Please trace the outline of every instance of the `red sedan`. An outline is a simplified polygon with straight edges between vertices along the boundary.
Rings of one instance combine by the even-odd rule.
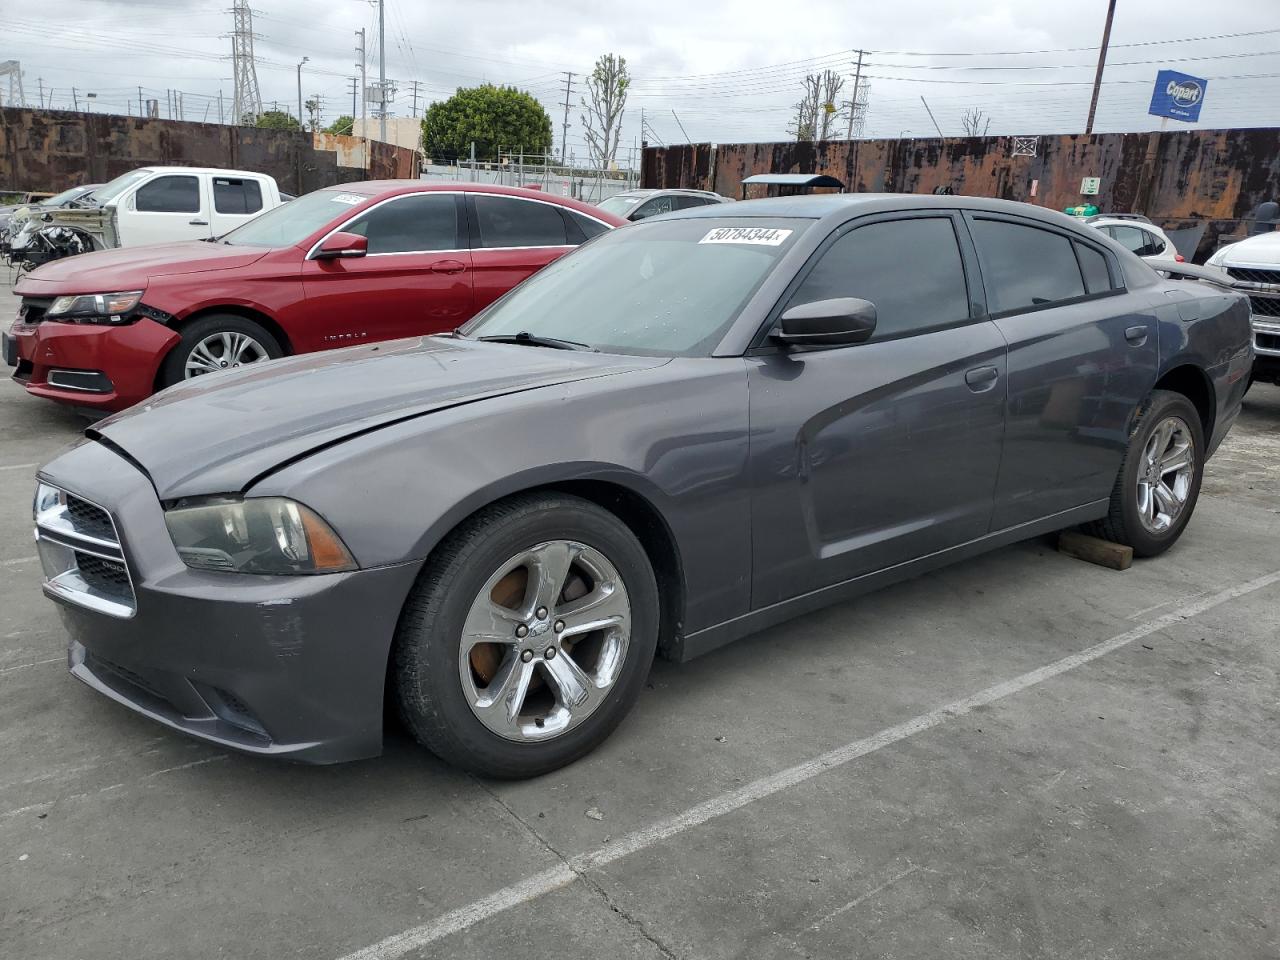
[[[182,379],[280,356],[453,329],[556,257],[624,221],[587,204],[530,190],[476,184],[374,181],[323,189],[277,207],[219,239],[95,252],[49,263],[21,279],[14,290],[22,299],[17,319],[3,339],[4,357],[30,394],[103,411],[121,410]]]

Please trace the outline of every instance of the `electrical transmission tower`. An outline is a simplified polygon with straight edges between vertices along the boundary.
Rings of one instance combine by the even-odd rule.
[[[8,89],[7,96],[4,100],[4,106],[21,107],[26,107],[22,81],[22,71],[19,60],[7,60],[0,63],[0,78],[8,77]]]
[[[868,111],[871,85],[867,78],[863,75],[860,79],[854,98],[849,101],[848,105],[851,111],[850,139],[862,139]]]
[[[238,125],[243,124],[245,115],[258,116],[263,111],[256,70],[256,61],[254,50],[253,11],[247,0],[234,0],[232,11],[234,19],[234,31],[231,36],[234,89],[233,100],[233,124]]]

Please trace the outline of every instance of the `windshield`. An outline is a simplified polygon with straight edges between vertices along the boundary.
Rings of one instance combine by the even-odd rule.
[[[57,194],[52,197],[40,202],[39,206],[55,207],[60,206],[81,195],[86,189],[82,187],[75,187]]]
[[[664,356],[709,356],[745,303],[811,221],[708,217],[639,224],[603,235],[531,277],[462,329],[463,335],[477,338],[520,334],[579,343],[604,352]]]
[[[261,215],[222,237],[221,242],[229,244],[279,248],[295,246],[335,219],[346,216],[353,207],[369,199],[366,195],[326,189],[299,197]]]
[[[94,191],[94,200],[100,205],[105,205],[116,199],[131,187],[153,174],[150,169],[141,168],[122,175],[116,178]]]
[[[599,208],[619,217],[625,218],[644,197],[640,196],[618,195],[609,198],[597,204]]]

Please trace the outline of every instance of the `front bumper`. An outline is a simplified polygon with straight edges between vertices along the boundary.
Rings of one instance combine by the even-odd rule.
[[[162,508],[144,474],[99,443],[88,441],[41,468],[41,479],[107,509],[113,517],[135,597],[132,616],[107,616],[46,583],[45,591],[56,603],[68,633],[70,673],[100,693],[172,728],[232,750],[320,763],[336,762],[377,755],[382,745],[383,699],[388,657],[399,612],[416,575],[416,563],[321,576],[273,577],[204,573],[187,568],[178,557],[165,527]]]
[[[48,320],[28,324],[20,318],[13,323],[8,332],[17,361],[13,379],[23,385],[31,395],[106,412],[121,410],[147,398],[154,392],[157,373],[165,355],[180,338],[178,333],[163,324],[144,318],[119,326],[57,322]]]

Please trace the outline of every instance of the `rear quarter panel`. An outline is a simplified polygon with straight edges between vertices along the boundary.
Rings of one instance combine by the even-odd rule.
[[[1208,440],[1210,454],[1215,450],[1239,412],[1253,362],[1251,312],[1247,296],[1223,290],[1211,284],[1191,281],[1169,281],[1153,294],[1158,322],[1161,375],[1187,365],[1201,369],[1209,380],[1214,405],[1211,435]]]

